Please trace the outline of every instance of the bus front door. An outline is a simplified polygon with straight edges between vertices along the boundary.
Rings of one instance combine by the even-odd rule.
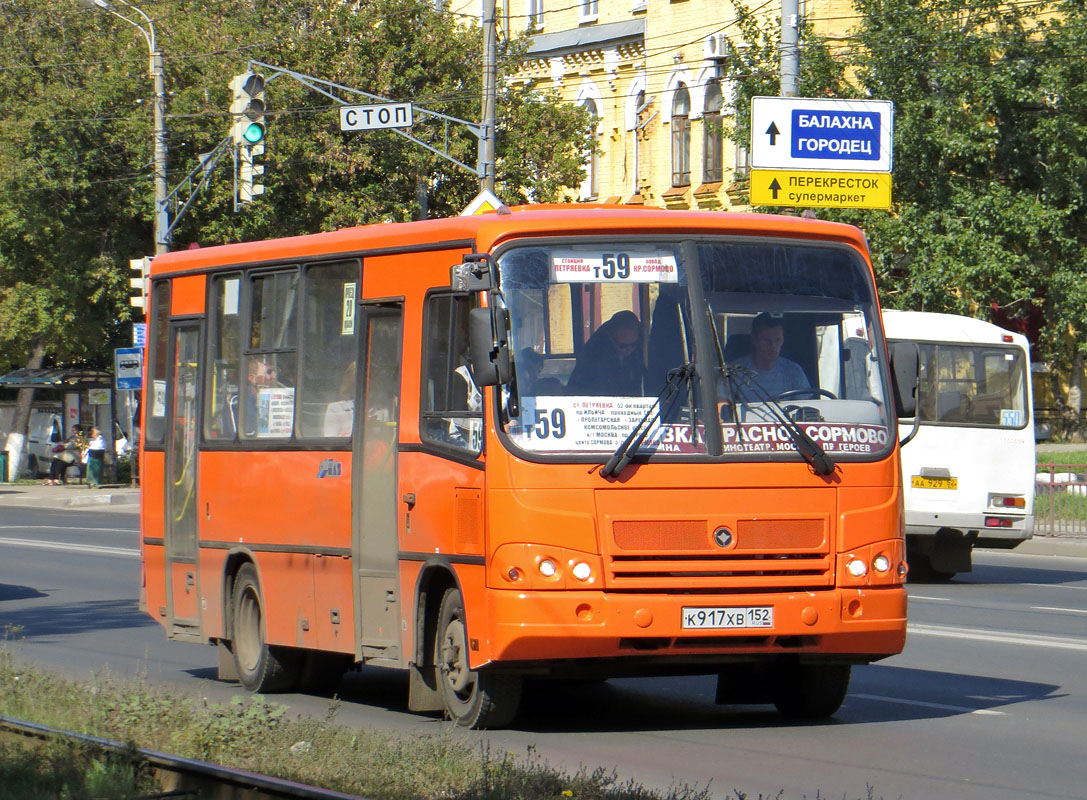
[[[358,624],[356,656],[371,663],[400,664],[400,593],[398,583],[397,495],[397,463],[402,313],[400,304],[363,304],[361,315],[362,328],[359,379],[356,396],[363,399],[356,406],[355,436],[352,498],[353,558],[356,569],[354,588]]]
[[[199,595],[197,563],[197,399],[200,344],[200,326],[192,321],[171,324],[170,339],[171,393],[169,397],[166,446],[165,527],[166,589],[169,633],[172,638],[200,640]]]

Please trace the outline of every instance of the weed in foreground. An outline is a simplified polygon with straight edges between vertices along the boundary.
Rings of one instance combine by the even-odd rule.
[[[71,680],[37,668],[17,664],[9,651],[0,646],[0,713],[153,749],[382,800],[711,800],[710,787],[674,786],[662,792],[620,778],[615,770],[586,767],[572,774],[548,766],[531,747],[525,755],[478,750],[449,734],[405,737],[333,724],[339,702],[332,700],[324,719],[287,717],[286,708],[258,695],[234,698],[228,703],[209,703],[207,699],[179,696],[144,681],[121,681],[99,676],[89,683]],[[143,775],[124,773],[123,766],[78,752],[59,756],[49,750],[7,758],[8,746],[0,752],[0,798],[83,800],[137,795]],[[758,795],[758,800],[785,800],[779,795]],[[749,796],[735,789],[735,800],[748,800]],[[867,800],[877,800],[870,787]]]

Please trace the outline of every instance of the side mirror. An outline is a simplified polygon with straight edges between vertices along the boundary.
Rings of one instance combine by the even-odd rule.
[[[473,378],[478,387],[504,385],[511,381],[511,369],[508,339],[509,321],[509,311],[504,308],[474,308],[469,311],[469,340],[471,367]]]
[[[898,418],[911,418],[917,414],[917,394],[919,382],[920,357],[918,346],[913,342],[889,342],[894,400]]]

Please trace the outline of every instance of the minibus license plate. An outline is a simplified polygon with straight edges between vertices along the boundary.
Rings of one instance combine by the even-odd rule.
[[[773,628],[773,607],[682,607],[682,629],[722,629]]]
[[[911,484],[913,488],[957,490],[957,478],[949,477],[928,477],[915,475],[911,477]]]

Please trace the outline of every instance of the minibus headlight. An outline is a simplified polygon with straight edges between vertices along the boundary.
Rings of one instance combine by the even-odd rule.
[[[572,569],[573,576],[580,581],[586,581],[592,576],[592,567],[587,563],[582,561],[575,564]]]
[[[851,576],[858,578],[864,577],[867,572],[867,566],[863,560],[857,558],[853,558],[847,562],[846,567]]]
[[[890,559],[885,555],[881,553],[874,558],[872,566],[878,573],[885,573],[889,571],[891,567]]]
[[[554,562],[549,559],[544,559],[539,562],[538,568],[541,575],[549,578],[554,576],[557,572],[557,568]]]

